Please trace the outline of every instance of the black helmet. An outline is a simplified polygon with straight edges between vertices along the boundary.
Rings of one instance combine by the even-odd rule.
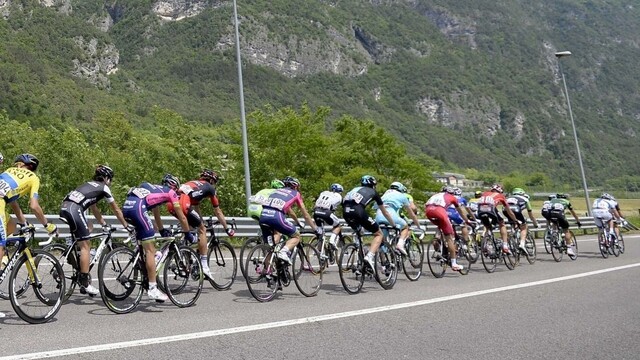
[[[300,183],[298,179],[294,177],[288,176],[281,181],[284,183],[285,187],[287,187],[295,189],[299,189],[300,185]]]
[[[377,181],[373,176],[369,175],[363,175],[361,179],[361,184],[362,186],[375,187],[377,183]]]
[[[95,171],[94,178],[95,181],[103,181],[107,179],[112,180],[114,176],[114,172],[109,166],[103,165],[98,165]]]
[[[167,186],[174,190],[179,188],[180,187],[180,183],[179,179],[171,174],[167,173],[163,178],[162,181],[162,185]]]
[[[203,170],[200,175],[200,179],[206,181],[210,183],[217,183],[219,179],[219,177],[217,173],[209,169],[203,169]]]
[[[35,172],[36,171],[39,164],[39,160],[33,155],[28,153],[24,153],[24,154],[19,155],[15,158],[14,163],[16,163],[20,162],[29,167],[30,170]]]

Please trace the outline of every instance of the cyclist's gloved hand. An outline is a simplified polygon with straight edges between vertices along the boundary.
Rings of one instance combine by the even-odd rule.
[[[45,223],[45,228],[49,235],[51,235],[57,232],[57,227],[55,224],[51,223],[47,223],[46,225]]]
[[[125,227],[125,228],[128,233],[131,234],[135,233],[135,227],[132,225],[130,224]]]
[[[190,243],[194,243],[196,240],[195,234],[193,232],[189,231],[185,232],[184,233],[184,238],[186,242]]]
[[[580,228],[581,228],[582,225],[580,221],[577,221],[576,223],[579,229]]]
[[[315,234],[319,236],[321,236],[323,232],[323,228],[319,226],[317,226],[315,230]]]
[[[621,220],[622,226],[626,226],[628,225],[628,221],[625,219],[623,218],[619,219]]]
[[[233,237],[235,234],[235,230],[233,228],[229,227],[225,229],[226,234],[230,237]]]
[[[171,230],[165,228],[161,228],[159,232],[161,237],[171,237],[172,235],[172,234]]]
[[[102,225],[102,231],[105,233],[109,233],[111,229],[111,226],[107,223],[106,223]]]

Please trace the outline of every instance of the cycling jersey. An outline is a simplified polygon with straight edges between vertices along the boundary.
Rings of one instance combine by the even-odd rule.
[[[383,202],[383,206],[387,209],[394,222],[398,227],[403,228],[407,225],[407,222],[400,216],[399,211],[410,205],[409,199],[405,194],[394,189],[390,189],[385,192],[381,198]],[[388,221],[379,208],[379,207],[374,205],[375,208],[378,208],[375,219],[377,223],[390,225]]]
[[[550,201],[549,219],[558,223],[558,226],[564,230],[569,229],[569,224],[565,216],[565,209],[572,210],[571,203],[568,201],[570,200],[557,198]]]
[[[435,225],[439,228],[444,235],[450,235],[454,234],[454,230],[448,215],[447,210],[451,205],[455,207],[459,206],[457,198],[452,194],[441,192],[430,197],[425,205],[425,216]]]
[[[613,217],[612,212],[615,208],[616,205],[614,201],[609,200],[600,198],[596,198],[593,203],[592,210],[592,214],[594,218],[594,222],[598,228],[602,228],[604,226],[604,222],[609,222]]]
[[[160,185],[151,184],[147,182],[143,182],[137,187],[130,189],[122,208],[124,218],[127,222],[135,227],[137,240],[144,240],[152,238],[155,234],[155,229],[152,221],[149,216],[148,211],[165,203],[172,204],[180,201],[176,192],[169,187]]]
[[[477,214],[478,208],[478,204],[479,198],[475,198],[470,200],[469,199],[468,206],[471,210],[473,212],[476,214]]]
[[[90,207],[95,204],[100,200],[104,198],[109,204],[115,201],[108,186],[104,182],[90,181],[81,185],[74,190],[67,194],[63,200],[59,214],[60,218],[66,222],[69,226],[70,231],[75,237],[79,241],[85,240],[90,234],[89,227],[84,212]]]
[[[523,212],[524,210],[531,211],[532,209],[529,199],[522,195],[512,195],[511,197],[507,198],[507,203],[509,207],[514,213],[519,212]]]
[[[192,205],[198,205],[202,200],[206,198],[210,198],[211,203],[213,207],[219,207],[219,200],[216,193],[216,189],[213,185],[206,181],[199,180],[195,180],[184,183],[180,186],[179,192],[183,193],[189,196]]]
[[[366,208],[373,200],[379,206],[383,204],[380,196],[375,189],[368,187],[356,187],[350,191],[346,194],[343,202],[343,206],[347,207],[361,206]]]
[[[340,226],[339,218],[334,213],[342,201],[342,197],[339,193],[330,191],[323,191],[318,197],[315,203],[313,214],[313,216],[316,226],[322,226],[325,224],[335,227]]]
[[[365,208],[373,201],[379,206],[383,205],[383,202],[376,190],[370,187],[364,187],[360,186],[353,189],[346,194],[343,202],[344,216],[345,220],[353,230],[357,230],[361,227],[373,233],[377,232],[379,230],[379,226],[375,220],[369,216]]]
[[[508,204],[504,195],[500,193],[491,191],[488,191],[483,193],[478,201],[478,216],[485,227],[490,229],[495,224],[501,224],[505,221],[499,214],[497,208],[500,204],[504,207],[508,207]]]
[[[263,209],[259,221],[263,234],[263,238],[266,239],[273,235],[273,230],[277,231],[287,236],[293,236],[297,231],[293,224],[286,219],[285,215],[294,204],[300,207],[303,203],[302,196],[297,190],[289,188],[284,188],[280,189],[276,189],[265,198],[262,203]]]
[[[460,214],[456,209],[454,205],[450,205],[447,209],[447,213],[450,220],[457,225],[461,225],[464,222]],[[464,197],[460,196],[456,196],[456,198],[458,202],[460,207],[465,208],[467,207],[467,201]]]
[[[263,209],[268,208],[279,211],[286,214],[293,205],[302,206],[303,202],[301,194],[297,190],[289,188],[284,188],[280,189],[276,189],[271,193],[263,204]]]
[[[259,220],[263,208],[262,204],[266,202],[270,194],[276,190],[271,188],[266,188],[268,189],[263,189],[254,195],[251,196],[249,200],[250,203],[247,210],[248,215],[254,219]]]
[[[5,205],[29,194],[29,197],[37,199],[40,182],[38,176],[33,172],[25,168],[11,167],[0,175],[0,246],[6,246],[6,225],[9,218]]]

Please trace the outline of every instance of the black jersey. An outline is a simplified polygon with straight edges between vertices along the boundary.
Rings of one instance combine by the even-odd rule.
[[[109,203],[115,201],[109,188],[105,183],[94,181],[90,181],[81,185],[77,188],[66,195],[63,201],[69,201],[78,204],[85,210],[102,199],[104,198]]]
[[[379,206],[383,206],[383,202],[380,196],[374,188],[368,187],[360,186],[362,187],[357,187],[348,192],[344,197],[343,204],[345,207],[350,206],[360,205],[366,208],[373,200]]]

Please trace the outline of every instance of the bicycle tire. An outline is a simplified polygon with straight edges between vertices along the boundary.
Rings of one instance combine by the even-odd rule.
[[[526,250],[525,255],[527,260],[531,265],[535,263],[537,259],[537,250],[535,240],[530,232],[527,232],[527,235],[525,241],[525,248]]]
[[[53,244],[44,248],[44,250],[52,254],[58,261],[61,265],[65,276],[66,282],[66,290],[64,298],[64,303],[68,300],[73,293],[78,283],[78,279],[79,273],[78,269],[69,262],[76,261],[75,263],[77,264],[77,259],[75,259],[74,251],[71,251],[67,257],[63,260],[63,254],[68,250],[68,246],[60,244]]]
[[[164,283],[167,295],[173,304],[181,308],[189,307],[195,304],[201,293],[203,287],[204,277],[199,255],[192,249],[187,246],[179,246],[178,252],[170,251],[164,265]]]
[[[302,249],[299,248],[292,258],[292,269],[294,281],[300,293],[307,297],[312,297],[317,295],[321,287],[323,278],[323,268],[321,264],[320,254],[317,249],[309,243],[302,245]]]
[[[483,266],[488,273],[493,273],[496,268],[498,260],[498,255],[494,240],[492,235],[486,235],[481,242],[481,258]]]
[[[551,251],[553,259],[557,262],[563,261],[562,260],[565,246],[565,241],[564,239],[559,232],[557,232],[553,235],[552,242]]]
[[[329,246],[325,246],[325,254],[325,258],[322,257],[321,245],[319,244],[320,240],[318,236],[316,236],[307,244],[310,246],[316,249],[320,256],[319,260],[320,262],[321,269],[323,272],[328,268],[329,264],[328,254],[326,256],[326,252],[330,250],[330,249],[326,248]]]
[[[388,290],[393,288],[397,280],[398,270],[398,264],[395,251],[391,249],[391,245],[386,243],[386,251],[382,251],[382,246],[376,253],[374,258],[375,276],[377,281],[383,289]]]
[[[598,243],[600,252],[603,258],[605,258],[605,259],[609,257],[609,253],[608,249],[606,245],[606,242],[604,230],[600,229],[598,236]]]
[[[100,295],[106,307],[113,312],[119,314],[125,314],[134,310],[141,300],[143,289],[142,285],[143,277],[143,273],[136,259],[137,253],[126,247],[118,247],[107,253],[99,267],[98,275]]]
[[[441,240],[437,240],[433,239],[427,246],[427,250],[426,254],[427,258],[427,262],[430,270],[434,277],[439,278],[443,277],[447,267],[446,262],[442,255],[442,249],[444,245]],[[439,242],[440,250],[436,251],[434,243]]]
[[[364,260],[357,245],[352,243],[345,245],[341,252],[338,263],[339,271],[339,276],[344,289],[350,294],[358,294],[362,289],[364,282],[365,275],[364,264]]]
[[[514,242],[516,241],[513,236],[509,236],[507,241],[507,245],[509,249],[509,253],[503,255],[503,260],[505,265],[509,270],[513,270],[519,264],[519,260],[520,256],[518,246]]]
[[[620,254],[624,254],[625,248],[624,239],[622,233],[620,233],[618,237],[618,240],[616,244],[614,245],[618,247],[619,251]]]
[[[246,275],[245,271],[246,265],[245,260],[246,262],[245,256],[249,254],[250,250],[257,245],[262,244],[263,240],[258,237],[247,238],[243,244],[241,248],[238,256],[238,260],[240,265],[241,273],[246,280]]]
[[[31,250],[35,270],[28,260],[26,253],[21,255],[11,273],[9,280],[9,292],[11,304],[16,314],[25,321],[32,324],[38,324],[45,323],[53,319],[59,310],[64,300],[65,288],[65,279],[62,267],[53,255],[43,250]],[[37,283],[32,283],[31,273],[36,274]],[[26,288],[22,288],[25,283],[30,285]],[[33,297],[29,295],[33,292]]]
[[[222,240],[216,245],[210,246],[208,250],[207,261],[213,278],[208,278],[211,285],[217,290],[228,290],[233,285],[237,272],[237,258],[233,247],[226,241]],[[212,262],[212,253],[214,258]]]
[[[4,281],[0,284],[0,299],[6,300],[10,300],[9,285],[10,272],[6,274]],[[19,295],[27,289],[29,285],[27,281],[22,287],[16,290],[18,295]],[[8,252],[5,247],[5,256],[6,254],[7,256]]]
[[[575,255],[576,256],[571,257],[570,255],[569,258],[573,261],[575,261],[578,257],[579,256],[578,243],[574,234],[572,231],[573,230],[568,230],[569,233],[572,240],[573,247]]]
[[[421,276],[423,270],[424,252],[424,246],[422,240],[411,236],[406,240],[405,247],[408,256],[402,256],[402,265],[405,276],[411,281],[417,281]]]
[[[551,240],[549,236],[548,238],[545,234],[545,237],[543,241],[544,243],[545,250],[547,254],[551,254],[552,253],[552,249]]]
[[[462,238],[459,237],[459,235],[456,235],[456,239],[454,242],[457,248],[456,255],[456,262],[461,265],[464,269],[457,271],[462,275],[466,275],[469,273],[471,262],[468,257],[467,252],[467,247],[462,246],[463,242]]]
[[[267,244],[258,244],[250,250],[247,256],[247,260],[245,266],[245,279],[249,290],[252,296],[259,302],[269,302],[275,297],[279,284],[276,268],[276,257],[271,246]]]
[[[472,239],[468,241],[467,242],[467,248],[465,252],[465,255],[470,264],[470,265],[476,263],[480,256],[478,243],[473,239]]]

